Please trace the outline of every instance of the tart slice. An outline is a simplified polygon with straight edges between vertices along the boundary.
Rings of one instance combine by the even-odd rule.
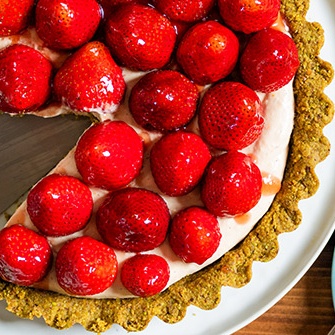
[[[241,83],[235,83],[235,73],[218,83],[209,78],[210,68],[197,68],[195,74],[182,67],[187,50],[177,50],[178,65],[186,72],[178,93],[182,92],[185,82],[211,85],[201,89],[201,95],[193,94],[201,111],[184,123],[183,129],[155,129],[158,120],[139,109],[135,111],[142,101],[147,102],[145,93],[136,99],[154,81],[143,82],[150,74],[122,69],[128,91],[122,104],[99,102],[98,106],[86,100],[89,94],[78,95],[77,101],[84,101],[88,108],[73,104],[61,89],[64,83],[80,82],[78,61],[100,49],[100,45],[90,41],[72,55],[48,50],[45,54],[53,55],[59,69],[55,77],[61,76],[65,65],[64,78],[56,83],[56,97],[59,101],[31,112],[37,115],[48,116],[69,112],[69,106],[74,112],[92,114],[99,120],[84,133],[73,150],[44,178],[28,194],[27,198],[11,217],[3,231],[22,225],[49,242],[53,251],[54,263],[50,257],[46,263],[47,275],[26,286],[15,280],[15,272],[1,283],[1,297],[7,300],[9,309],[21,317],[43,316],[47,324],[57,328],[66,328],[78,322],[91,331],[102,332],[116,322],[128,330],[143,330],[154,315],[169,323],[180,321],[190,303],[206,309],[215,307],[219,300],[221,287],[226,285],[240,287],[251,279],[251,265],[254,260],[271,260],[278,251],[277,234],[296,228],[301,219],[297,205],[299,200],[316,192],[318,182],[313,170],[316,164],[327,156],[329,146],[321,130],[333,118],[333,105],[323,94],[323,90],[332,78],[332,67],[316,57],[320,49],[319,27],[305,21],[307,2],[282,0],[281,11],[299,51],[300,65],[293,84],[292,76],[279,88],[260,83],[258,94]],[[223,128],[222,117],[214,105],[230,105],[244,121],[242,126],[235,123],[235,131],[211,137],[218,127]],[[64,208],[55,202],[75,185],[75,193],[89,191],[84,208],[90,214],[83,216],[84,209],[64,214],[69,198],[61,200]],[[140,275],[130,270],[139,268],[143,262],[153,262],[158,285],[144,286],[139,282],[151,274]],[[157,17],[141,5],[134,5],[131,12],[128,6],[120,7],[108,20],[110,28],[118,23],[119,18],[138,12]],[[244,190],[241,197],[232,192],[232,186],[220,185],[231,167],[234,175],[241,173],[241,180],[231,177]],[[256,111],[241,113],[238,98],[243,90],[243,97],[250,96]],[[48,192],[42,182],[57,189],[66,182],[67,186],[43,207],[43,200]],[[206,20],[197,27],[202,38],[212,29],[217,29],[216,21]],[[19,37],[35,47],[41,42],[31,28]],[[101,255],[102,265],[96,280],[84,271],[84,267],[91,264],[91,273]],[[123,86],[118,76],[104,81],[103,91],[115,82],[118,94]],[[98,255],[82,265],[78,250]],[[317,46],[312,48],[300,39],[307,34]],[[276,29],[261,30],[263,42]],[[316,104],[308,103],[311,88],[315,90]],[[241,135],[250,119],[252,123],[246,139]],[[307,120],[317,118],[319,127],[308,127]],[[185,45],[195,31],[191,28],[183,37]],[[233,41],[227,52],[233,59],[235,49]],[[175,168],[176,162],[186,153],[188,158]],[[112,172],[109,160],[111,155],[117,168]],[[171,35],[166,21],[159,16],[164,22],[164,33]],[[245,59],[242,74],[250,73]],[[305,68],[309,68],[310,82],[306,83]],[[13,38],[3,38],[4,43],[13,44]],[[220,9],[224,8],[226,1],[219,1]],[[208,230],[207,234],[198,235],[199,227],[201,231]],[[65,216],[71,216],[69,224],[65,223]],[[172,72],[156,71],[170,76]],[[231,88],[234,93],[233,99],[228,93]],[[187,172],[188,163],[195,165]],[[192,239],[188,238],[185,232],[191,232]],[[94,206],[86,206],[93,200]],[[75,277],[74,268],[79,270]],[[8,266],[4,272],[11,272]]]

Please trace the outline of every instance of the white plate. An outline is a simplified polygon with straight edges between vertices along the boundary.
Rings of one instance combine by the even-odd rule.
[[[196,335],[228,335],[240,329],[255,319],[266,311],[285,295],[298,281],[305,273],[317,258],[331,236],[335,228],[335,175],[334,171],[335,161],[335,121],[325,128],[325,133],[333,145],[330,156],[325,161],[318,165],[317,170],[321,184],[317,194],[311,198],[300,203],[300,207],[304,216],[303,222],[295,232],[279,235],[280,249],[278,256],[272,261],[268,263],[254,263],[253,270],[253,277],[250,283],[241,289],[222,288],[222,302],[217,308],[211,311],[204,311],[194,307],[190,307],[186,316],[181,322],[173,325],[165,324],[155,317],[144,332],[132,333],[139,335],[168,335],[172,334],[177,335],[191,334]],[[0,302],[0,334],[24,335],[76,335],[93,334],[86,331],[80,326],[75,326],[70,329],[62,331],[47,327],[42,320],[29,321],[20,319],[5,310],[5,302]],[[311,0],[311,6],[307,18],[311,21],[321,22],[325,30],[326,42],[321,54],[323,59],[335,64],[335,40],[332,36],[335,32],[335,0]],[[107,331],[104,335],[129,334],[117,325]],[[335,81],[327,88],[326,92],[335,102]]]

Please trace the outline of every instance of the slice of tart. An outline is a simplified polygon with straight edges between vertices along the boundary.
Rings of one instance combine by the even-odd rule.
[[[321,47],[320,26],[306,22],[307,1],[284,1],[280,3],[282,19],[270,31],[286,31],[286,23],[299,51],[300,66],[294,80],[289,79],[282,87],[261,88],[264,92],[253,98],[256,111],[253,115],[252,140],[242,143],[232,135],[210,137],[218,126],[216,122],[208,133],[208,104],[211,116],[217,117],[212,106],[216,103],[235,103],[239,96],[234,83],[234,99],[228,93],[236,72],[218,84],[216,74],[227,69],[217,69],[210,80],[202,71],[191,72],[183,62],[185,51],[177,50],[178,66],[172,62],[170,70],[162,70],[166,76],[182,67],[185,73],[197,83],[202,96],[195,98],[199,112],[171,129],[171,118],[148,118],[137,108],[143,98],[141,84],[146,90],[152,82],[142,83],[148,76],[148,63],[137,54],[140,66],[118,50],[114,50],[117,58],[133,69],[121,69],[128,91],[121,101],[125,87],[115,62],[110,60],[101,42],[89,42],[70,56],[67,51],[52,51],[46,46],[50,41],[39,37],[32,27],[14,38],[10,36],[0,39],[3,47],[20,42],[41,50],[57,70],[54,83],[56,101],[27,112],[46,117],[70,112],[91,114],[97,120],[82,136],[73,150],[40,182],[31,189],[27,198],[9,219],[6,230],[22,225],[46,239],[54,254],[45,263],[44,273],[32,282],[15,282],[16,272],[7,267],[2,273],[1,296],[8,301],[8,309],[22,317],[44,316],[47,324],[57,328],[66,328],[78,322],[91,331],[102,332],[116,322],[128,330],[143,330],[154,315],[169,323],[182,319],[188,305],[193,304],[206,309],[215,307],[219,300],[221,287],[226,285],[240,287],[251,279],[251,265],[254,260],[271,260],[278,251],[277,234],[296,228],[301,219],[297,201],[314,193],[319,185],[313,169],[315,165],[327,156],[330,146],[322,134],[322,128],[333,118],[333,105],[323,94],[323,90],[332,78],[332,67],[316,57]],[[71,81],[80,80],[87,74],[78,72],[78,58],[82,63],[90,53],[99,57],[113,74],[113,78],[105,77],[100,104],[94,105],[95,100],[88,93],[80,95],[81,85],[72,93]],[[59,221],[59,215],[64,209],[50,202],[53,212],[41,208],[41,194],[49,192],[42,187],[42,181],[57,189],[63,186],[64,177],[91,200],[78,203],[74,212],[68,211]],[[216,189],[221,188],[220,179],[239,158],[248,168],[248,175],[244,174],[238,184],[243,184],[243,196],[223,205],[216,197]],[[157,257],[154,268],[161,268],[159,290],[142,294],[137,281],[138,273],[130,271],[139,265],[138,255],[153,255]],[[157,16],[152,7],[135,5],[136,11],[130,6],[120,7],[108,22],[106,44],[121,44],[112,33],[118,27],[120,15],[124,18],[141,9],[141,15]],[[86,256],[94,265],[77,290],[72,268],[78,268],[77,248],[83,248]],[[209,233],[192,240],[186,249],[182,247],[186,242],[186,232],[190,227],[190,207],[203,231],[210,226]],[[182,167],[166,169],[168,163],[160,164],[163,157],[173,157],[182,144],[188,155]],[[107,176],[100,171],[111,155],[111,148],[105,146],[112,136],[121,155],[113,154],[113,162],[119,161],[115,173],[110,170]],[[185,174],[194,176],[201,163],[206,161],[196,182],[188,181],[186,191],[179,177],[193,160],[196,164]],[[165,16],[158,16],[164,26],[164,38],[175,40]],[[97,66],[92,69],[84,67],[93,84],[102,69]],[[141,214],[149,208],[151,217],[143,220],[145,228],[137,233]],[[234,38],[224,31],[232,41],[227,54],[233,58],[236,48]],[[94,277],[95,260],[104,255],[98,276]],[[201,29],[219,29],[209,20],[203,22]],[[93,153],[98,147],[107,160],[97,160]],[[215,179],[215,172],[224,164],[219,179]],[[166,54],[156,54],[155,61],[165,59]],[[178,122],[186,113],[180,113],[173,121]],[[230,200],[235,197],[225,185]],[[314,127],[309,127],[309,119],[314,119]],[[71,186],[63,188],[62,194],[67,193]],[[220,1],[220,9],[224,8],[226,1]],[[302,36],[309,36],[308,43],[303,41]],[[312,103],[308,100],[311,94],[316,101]],[[210,241],[205,248],[205,235]],[[192,33],[186,33],[184,37],[186,41]],[[149,226],[154,220],[156,224],[154,229]],[[179,94],[185,84],[180,82]],[[197,161],[200,151],[204,155]],[[170,227],[163,222],[165,216]],[[25,113],[11,110],[13,114]],[[83,100],[89,107],[82,107]],[[89,206],[88,215],[83,214]],[[95,288],[97,280],[101,286]]]

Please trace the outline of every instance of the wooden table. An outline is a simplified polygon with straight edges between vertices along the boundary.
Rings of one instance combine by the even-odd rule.
[[[335,232],[323,251],[310,269],[289,293],[283,297],[280,301],[264,314],[253,322],[234,334],[235,335],[318,335],[327,335],[330,330],[335,324],[335,314],[332,300],[331,283],[331,269],[333,254],[335,243]]]

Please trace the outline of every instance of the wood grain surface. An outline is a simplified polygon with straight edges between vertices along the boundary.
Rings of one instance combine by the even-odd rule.
[[[335,324],[335,314],[332,300],[331,281],[331,271],[332,261],[335,244],[335,232],[325,248],[312,266],[292,290],[287,293],[280,301],[264,314],[254,321],[233,335],[318,335],[327,335],[328,333]]]

